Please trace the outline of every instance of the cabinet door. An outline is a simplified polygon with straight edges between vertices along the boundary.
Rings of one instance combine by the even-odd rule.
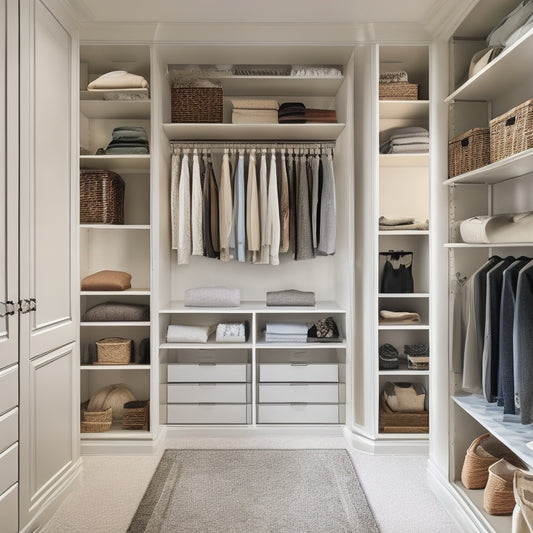
[[[18,249],[17,245],[18,233],[18,164],[17,157],[18,127],[17,88],[18,72],[17,27],[15,15],[16,3],[10,0],[0,4],[0,116],[5,117],[5,125],[0,130],[0,298],[0,302],[16,301],[18,296]],[[18,314],[0,317],[0,369],[16,363],[18,359]],[[5,307],[0,303],[0,313],[4,315]],[[14,17],[15,25],[11,22]]]

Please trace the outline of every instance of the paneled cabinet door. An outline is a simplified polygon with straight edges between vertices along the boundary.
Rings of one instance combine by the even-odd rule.
[[[8,23],[17,4],[11,0],[0,3],[0,116],[5,117],[5,124],[0,129],[0,324],[0,369],[18,362],[18,314],[11,314],[14,306],[6,302],[18,300],[18,248],[17,244],[18,232],[18,162],[17,157],[18,127],[17,88],[18,72],[18,61],[16,26]]]

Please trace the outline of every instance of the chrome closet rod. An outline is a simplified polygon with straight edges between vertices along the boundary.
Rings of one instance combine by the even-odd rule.
[[[278,150],[283,149],[308,149],[306,150],[329,149],[334,150],[335,146],[335,142],[282,142],[277,141],[273,142],[260,141],[256,142],[250,141],[246,142],[216,141],[203,141],[199,142],[189,141],[172,141],[168,144],[174,149],[186,149],[217,150],[226,149],[249,150],[274,149]]]

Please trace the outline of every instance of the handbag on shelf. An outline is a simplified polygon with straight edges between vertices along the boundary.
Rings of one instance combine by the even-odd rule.
[[[380,252],[380,255],[385,256],[385,262],[383,268],[380,293],[410,293],[414,292],[414,284],[412,272],[413,252],[407,251],[396,251],[390,250],[387,252]]]

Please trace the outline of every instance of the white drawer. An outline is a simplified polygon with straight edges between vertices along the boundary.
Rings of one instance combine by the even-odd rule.
[[[167,406],[168,424],[245,424],[250,422],[250,405],[244,404],[171,404]]]
[[[194,364],[168,364],[168,382],[237,382],[246,382],[248,371],[250,365],[243,363],[198,363]]]
[[[245,383],[220,383],[178,384],[168,384],[167,397],[168,403],[246,403],[251,400],[251,386]]]
[[[339,378],[339,369],[337,363],[322,364],[320,363],[285,363],[281,364],[275,363],[264,363],[259,365],[260,379],[261,382],[292,382],[296,381],[305,382],[338,382]]]
[[[0,417],[0,452],[4,451],[18,440],[18,408],[15,408],[1,416]]]
[[[0,494],[6,491],[12,485],[18,481],[18,443],[16,443],[0,454]]]
[[[0,372],[0,415],[10,410],[18,405],[18,365],[16,365]]]
[[[281,384],[273,383],[259,384],[259,396],[258,401],[262,403],[289,403],[293,402],[316,403],[339,403],[339,384],[335,383],[317,384],[319,383],[285,383]]]
[[[0,496],[0,521],[2,533],[17,533],[18,529],[18,482]]]
[[[336,424],[340,423],[339,405],[335,404],[266,404],[258,405],[258,423],[286,424],[297,424],[301,423],[314,424]]]

